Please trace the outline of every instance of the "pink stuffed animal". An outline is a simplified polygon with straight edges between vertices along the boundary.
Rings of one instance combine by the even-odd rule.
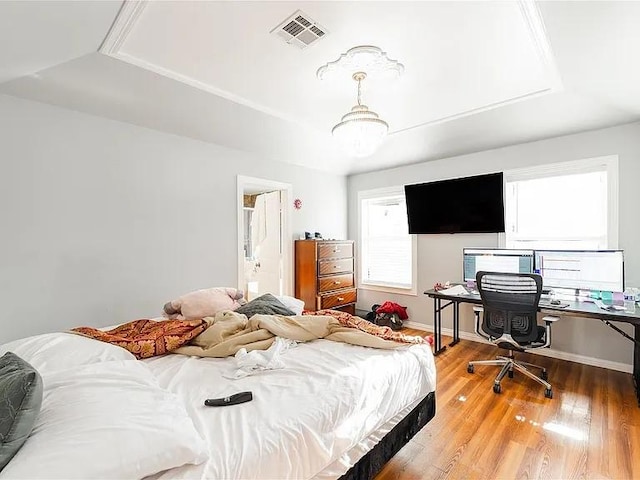
[[[200,319],[209,316],[213,316],[218,312],[224,310],[234,310],[247,302],[243,297],[243,291],[234,288],[222,287],[213,287],[215,288],[203,289],[188,293],[164,305],[164,312],[169,318],[183,320]]]

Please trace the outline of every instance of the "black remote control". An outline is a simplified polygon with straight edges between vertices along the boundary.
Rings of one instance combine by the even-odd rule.
[[[206,399],[203,405],[210,406],[222,406],[235,405],[251,401],[253,398],[252,392],[248,391],[238,393],[225,397],[213,399]]]

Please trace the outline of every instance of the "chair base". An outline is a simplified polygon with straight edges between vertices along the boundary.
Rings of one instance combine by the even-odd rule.
[[[501,393],[501,380],[508,374],[512,379],[514,370],[519,372],[541,384],[545,387],[545,397],[552,398],[552,386],[546,381],[547,377],[547,373],[545,368],[530,363],[515,360],[512,351],[509,356],[499,356],[494,360],[486,360],[472,361],[468,363],[467,371],[473,374],[475,365],[493,365],[502,367],[494,381],[494,385],[493,389],[495,393]],[[527,367],[541,369],[541,378],[530,372]]]

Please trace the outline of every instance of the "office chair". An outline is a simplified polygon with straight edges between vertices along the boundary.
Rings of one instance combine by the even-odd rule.
[[[495,379],[493,389],[494,393],[501,393],[500,381],[508,374],[511,379],[515,370],[545,386],[545,397],[552,398],[552,387],[547,381],[547,372],[545,368],[525,362],[515,361],[514,352],[524,352],[529,349],[549,347],[551,339],[551,324],[559,319],[558,317],[544,316],[545,327],[537,325],[538,304],[542,293],[542,278],[539,274],[519,273],[502,273],[479,271],[476,276],[477,287],[482,300],[482,307],[474,307],[476,333],[500,348],[510,351],[507,356],[497,356],[495,360],[472,361],[468,363],[467,372],[474,373],[474,365],[495,365],[503,367]],[[528,368],[541,369],[541,377],[534,375]],[[483,324],[479,324],[481,315]]]

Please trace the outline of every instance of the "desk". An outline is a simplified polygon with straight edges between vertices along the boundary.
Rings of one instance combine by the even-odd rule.
[[[564,303],[570,303],[564,308],[552,305],[545,305],[539,308],[540,311],[573,316],[595,318],[600,320],[608,326],[634,343],[633,368],[633,377],[637,398],[640,406],[640,306],[636,305],[635,312],[631,313],[621,310],[611,311],[603,310],[591,302],[564,300]],[[423,293],[434,300],[434,355],[440,354],[447,347],[442,345],[442,311],[449,306],[453,306],[453,340],[448,346],[452,346],[459,342],[459,304],[465,303],[481,305],[482,301],[479,296],[463,295],[448,295],[432,290],[428,290]],[[610,322],[621,322],[634,325],[634,336],[632,337]]]

